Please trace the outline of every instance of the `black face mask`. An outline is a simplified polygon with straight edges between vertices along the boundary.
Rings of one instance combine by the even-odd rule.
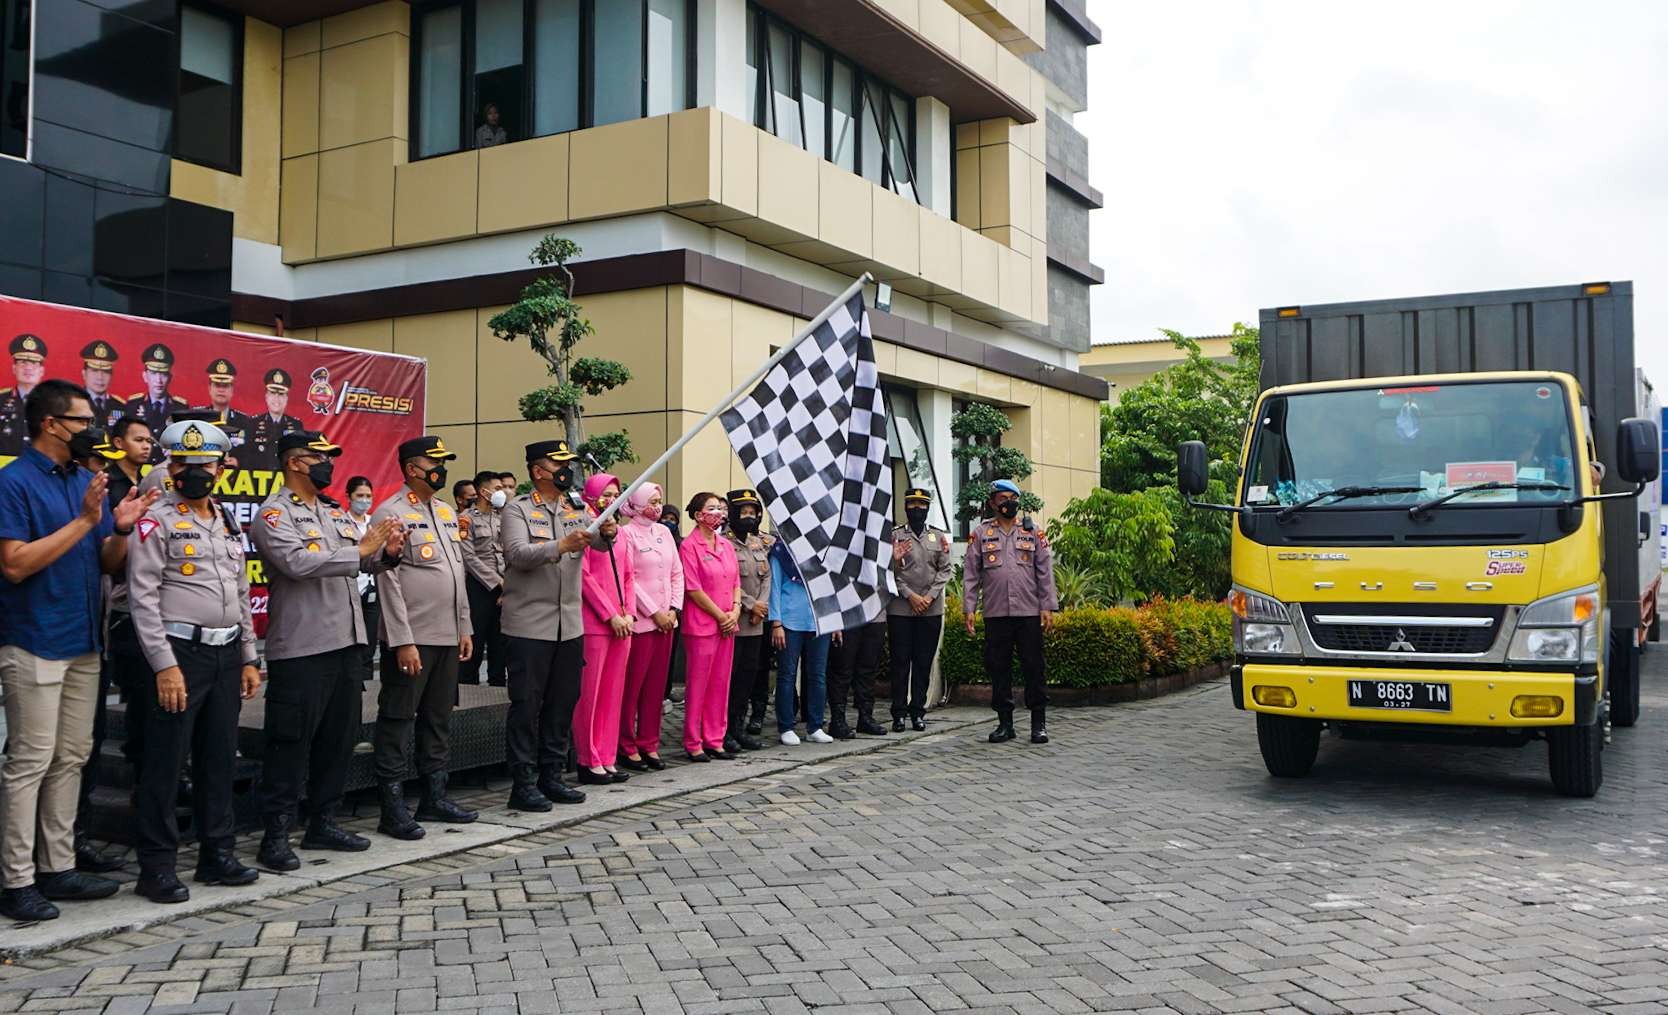
[[[552,475],[552,481],[557,488],[561,490],[567,490],[571,488],[574,476],[573,470],[566,466],[560,466]]]
[[[730,527],[736,534],[744,539],[756,533],[760,526],[760,519],[753,517],[737,517],[730,520]]]
[[[422,478],[431,489],[437,492],[443,489],[446,483],[447,473],[446,467],[442,464],[426,470]]]
[[[308,468],[308,477],[317,490],[322,490],[328,488],[333,480],[334,463],[328,459],[324,461],[315,463]]]
[[[102,443],[106,440],[106,432],[102,427],[90,426],[71,436],[67,443],[72,459],[78,460],[93,457],[96,453],[94,449],[95,445]]]
[[[923,508],[906,508],[905,514],[910,528],[918,535],[922,533],[926,524],[929,509]]]
[[[1020,506],[1017,500],[1009,500],[998,505],[997,510],[1002,517],[1011,519],[1017,517]]]
[[[199,500],[210,495],[216,478],[207,468],[200,465],[187,465],[173,480],[175,487],[183,497],[189,500]]]

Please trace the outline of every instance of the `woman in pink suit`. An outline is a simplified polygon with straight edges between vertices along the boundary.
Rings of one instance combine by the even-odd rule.
[[[692,499],[687,509],[697,525],[680,546],[687,608],[683,618],[683,643],[687,661],[685,705],[684,746],[690,761],[728,760],[734,757],[722,749],[727,726],[729,684],[733,658],[733,639],[738,629],[741,609],[739,567],[733,544],[717,531],[727,518],[725,501],[715,493],[701,492]]]
[[[667,526],[660,524],[664,493],[658,484],[646,483],[634,490],[621,514],[629,514],[629,522],[621,528],[621,539],[631,555],[635,589],[635,620],[627,666],[620,732],[620,766],[637,771],[665,769],[659,750],[663,700],[679,615],[684,601],[684,575],[678,547]]]
[[[622,698],[633,627],[634,578],[631,552],[617,540],[608,550],[586,549],[582,567],[582,591],[585,657],[580,696],[572,722],[581,784],[602,784],[626,781],[630,776],[616,769]],[[582,497],[592,512],[600,513],[618,496],[620,485],[616,477],[601,472],[586,479]]]

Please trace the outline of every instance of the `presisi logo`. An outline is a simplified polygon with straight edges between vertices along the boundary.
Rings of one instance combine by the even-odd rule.
[[[338,405],[338,412],[351,411],[398,415],[409,415],[415,410],[415,399],[408,396],[384,394],[371,387],[349,385],[344,387]]]

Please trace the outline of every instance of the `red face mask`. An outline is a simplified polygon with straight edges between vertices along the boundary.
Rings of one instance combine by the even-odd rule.
[[[717,510],[704,510],[698,514],[697,519],[700,524],[710,530],[716,531],[726,520],[726,516],[724,512]]]

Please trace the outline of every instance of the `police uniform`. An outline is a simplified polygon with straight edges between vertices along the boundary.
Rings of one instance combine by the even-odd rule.
[[[476,505],[460,512],[463,539],[462,548],[468,575],[466,584],[474,632],[475,652],[460,668],[460,683],[478,683],[482,657],[486,657],[489,686],[506,686],[507,665],[498,599],[503,590],[504,554],[498,540],[501,522],[499,510],[489,507],[483,509]]]
[[[275,420],[269,412],[261,412],[249,425],[246,436],[246,451],[238,459],[244,468],[272,471],[277,469],[277,448],[279,438],[284,434],[302,429],[299,419],[286,413]],[[291,376],[282,368],[273,368],[264,375],[264,386],[270,392],[287,394],[292,386]]]
[[[830,647],[827,677],[827,702],[829,713],[828,733],[838,739],[850,739],[858,733],[869,735],[883,735],[888,731],[873,719],[875,681],[880,672],[887,633],[887,618],[883,615],[874,621],[844,630],[837,644]],[[846,703],[848,696],[852,698],[858,715],[855,731],[847,722]]]
[[[400,565],[377,574],[382,646],[381,682],[374,738],[375,765],[383,811],[379,830],[399,838],[416,839],[425,833],[406,811],[402,783],[406,774],[405,745],[415,729],[415,764],[424,785],[418,818],[461,824],[475,820],[476,813],[462,809],[446,797],[450,743],[449,724],[456,697],[461,642],[472,635],[459,526],[452,507],[407,487],[385,500],[372,515],[372,524],[393,518],[406,532]],[[400,465],[421,456],[443,463],[456,457],[437,436],[411,439],[398,446]],[[420,658],[417,673],[402,673],[398,666],[397,649],[414,645]],[[444,487],[443,466],[434,489]]]
[[[223,411],[216,409],[219,424],[227,434],[235,457],[239,457],[239,464],[243,465],[238,450],[248,441],[253,422],[249,414],[236,410],[229,402]],[[235,382],[237,371],[234,363],[224,357],[211,361],[207,369],[208,379],[212,385],[217,384],[231,385]]]
[[[915,730],[924,730],[924,715],[931,672],[942,632],[945,589],[954,569],[951,539],[946,532],[924,525],[918,534],[910,523],[893,529],[891,570],[898,593],[888,603],[887,618],[890,646],[891,711],[894,731],[903,731],[905,716],[911,717]],[[905,495],[906,511],[912,507],[923,509],[931,503],[931,494],[923,488],[910,488]],[[933,600],[926,610],[916,614],[909,598],[910,593]]]
[[[730,520],[726,535],[735,549],[739,569],[742,607],[739,626],[734,639],[734,652],[729,697],[729,715],[726,740],[725,750],[734,754],[734,747],[756,750],[763,746],[744,731],[750,705],[753,715],[762,717],[768,702],[769,657],[766,652],[765,621],[754,621],[752,610],[756,602],[768,605],[770,593],[769,549],[774,537],[757,533],[738,539],[735,528],[740,506],[750,505],[758,509],[761,523],[764,515],[762,502],[754,490],[742,489],[728,492]]]
[[[25,405],[28,392],[8,387],[0,390],[0,456],[19,456],[29,444]],[[31,333],[14,336],[8,347],[13,362],[44,363],[47,347],[43,340]]]
[[[186,400],[168,393],[165,389],[162,395],[152,400],[147,391],[138,392],[128,400],[124,408],[124,414],[143,421],[156,434],[161,434],[177,413],[187,407]],[[166,344],[155,343],[145,349],[142,355],[144,371],[170,375],[175,361],[174,353]],[[153,446],[152,463],[159,463],[165,458],[161,440]]]
[[[526,791],[530,780],[538,778],[534,790],[546,799],[564,803],[582,802],[585,794],[562,783],[561,774],[572,744],[572,717],[578,701],[583,664],[582,569],[584,550],[562,553],[558,544],[572,531],[585,529],[588,519],[558,492],[549,497],[536,488],[505,506],[500,529],[505,565],[501,626],[506,639],[511,706],[507,724],[508,759],[517,796],[533,799]],[[524,447],[529,465],[546,460],[563,464],[577,458],[565,440],[543,440]],[[589,545],[600,550],[608,546],[599,529]]]
[[[258,876],[233,855],[232,783],[235,770],[243,669],[258,665],[242,537],[210,499],[204,518],[177,488],[164,494],[137,523],[128,543],[129,602],[138,639],[152,670],[159,675],[177,666],[183,677],[187,700],[181,712],[167,712],[154,699],[146,713],[147,758],[138,792],[137,837],[141,874],[137,893],[158,902],[181,902],[189,895],[174,874],[179,835],[175,813],[178,779],[188,753],[192,758],[196,792],[194,819],[200,846],[196,881],[214,884],[248,884]],[[224,434],[211,424],[183,420],[164,431],[161,442],[172,459],[189,465],[220,460],[228,446]]]
[[[300,864],[287,841],[304,788],[310,814],[301,848],[357,851],[369,848],[369,840],[343,830],[335,821],[361,720],[360,666],[370,638],[358,595],[358,574],[384,571],[393,563],[385,552],[362,558],[357,529],[344,510],[280,484],[262,506],[249,534],[266,565],[269,591],[265,652],[270,676],[265,698],[265,744],[260,799],[265,836],[257,859],[270,868],[294,871]],[[320,433],[298,430],[279,439],[279,455],[295,448],[333,459],[343,452]]]
[[[984,659],[992,690],[992,704],[1000,723],[990,736],[993,743],[1013,738],[1012,662],[1016,647],[1025,684],[1025,705],[1031,710],[1033,742],[1046,742],[1045,714],[1046,704],[1043,635],[1040,613],[1058,610],[1051,555],[1046,535],[1027,519],[1007,527],[992,518],[980,522],[972,532],[964,561],[965,615],[970,620],[981,607],[984,618]]]
[[[124,413],[125,403],[118,397],[109,393],[108,386],[104,394],[92,394],[89,385],[90,399],[95,425],[108,428],[114,426]],[[80,352],[86,370],[113,374],[115,363],[119,357],[115,349],[107,342],[99,340],[87,344]]]

